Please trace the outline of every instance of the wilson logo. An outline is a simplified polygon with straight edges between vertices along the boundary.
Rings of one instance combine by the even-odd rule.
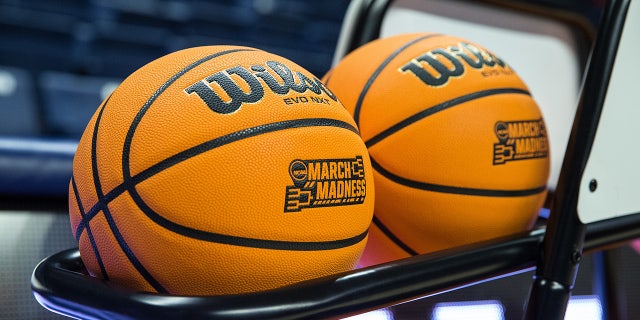
[[[542,119],[523,121],[497,122],[494,127],[494,131],[499,142],[494,144],[493,165],[500,165],[510,161],[540,158],[544,158],[548,156],[548,140],[545,125]]]
[[[462,42],[456,46],[452,46],[445,48],[437,48],[420,55],[403,65],[398,71],[412,74],[428,85],[433,86],[441,86],[446,84],[450,78],[462,76],[465,72],[466,66],[479,70],[488,67],[496,67],[493,69],[482,72],[485,77],[500,74],[512,74],[513,72],[502,60],[490,52],[479,48],[471,44]]]
[[[302,160],[293,160],[289,166],[289,173],[294,184],[286,187],[284,212],[295,212],[307,208],[361,204],[364,202],[366,194],[366,184],[363,159],[360,155],[354,158],[342,159]]]
[[[215,112],[223,114],[233,113],[242,107],[245,102],[249,104],[259,102],[264,96],[266,88],[279,95],[285,95],[292,91],[299,93],[309,92],[319,96],[325,96],[337,102],[336,96],[319,80],[315,78],[310,78],[300,72],[294,72],[282,63],[274,61],[267,61],[266,66],[258,65],[253,65],[248,69],[242,66],[236,66],[213,74],[187,87],[184,91],[188,94],[194,94],[204,101],[209,108]],[[323,97],[317,101],[327,101]]]

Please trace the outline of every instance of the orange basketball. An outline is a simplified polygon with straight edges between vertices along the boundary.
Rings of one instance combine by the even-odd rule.
[[[482,46],[457,37],[426,33],[400,35],[377,40],[363,46],[345,57],[323,80],[353,115],[369,151],[373,167],[376,192],[375,213],[368,244],[360,264],[366,266],[421,253],[425,253],[515,233],[531,227],[545,199],[549,167],[548,141],[541,112],[524,83],[504,61]]]
[[[182,50],[152,61],[128,77],[96,111],[81,139],[74,160],[69,202],[72,227],[84,263],[90,274],[118,285],[140,291],[188,295],[234,294],[273,288],[354,268],[364,248],[373,212],[374,199],[372,170],[366,148],[351,116],[324,85],[301,67],[279,56],[248,47],[210,46]]]

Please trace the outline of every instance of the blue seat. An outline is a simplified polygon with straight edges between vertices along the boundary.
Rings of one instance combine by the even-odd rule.
[[[119,83],[120,79],[114,78],[90,77],[57,72],[44,72],[39,79],[39,83],[42,93],[44,123],[48,132],[53,135],[61,136],[78,139],[84,131],[87,123],[100,104]]]
[[[76,20],[72,17],[65,15],[33,10],[26,7],[9,6],[0,2],[0,60],[3,65],[16,66],[34,71],[44,68],[56,68],[53,70],[71,70],[75,63],[72,50],[74,42],[73,28]]]
[[[34,97],[34,87],[32,78],[27,71],[17,68],[0,66],[0,135],[32,136],[40,134],[40,128],[38,110]]]

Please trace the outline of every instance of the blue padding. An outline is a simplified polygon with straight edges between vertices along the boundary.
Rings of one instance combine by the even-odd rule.
[[[68,192],[68,186],[72,172],[72,163],[78,141],[72,140],[49,139],[39,138],[24,138],[0,137],[0,195],[52,196],[65,196]]]

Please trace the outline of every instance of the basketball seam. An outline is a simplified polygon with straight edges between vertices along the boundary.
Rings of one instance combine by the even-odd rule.
[[[416,43],[426,39],[441,36],[445,36],[441,34],[427,34],[419,37],[408,42],[394,51],[380,64],[367,81],[364,86],[356,102],[353,115],[355,123],[359,126],[360,114],[361,107],[365,97],[371,87],[378,76],[383,70],[392,60],[406,49]]]
[[[175,74],[166,82],[157,89],[145,103],[134,119],[129,129],[125,138],[125,145],[123,149],[123,181],[126,182],[127,178],[131,178],[128,164],[128,154],[131,150],[126,147],[133,135],[133,131],[131,130],[135,123],[139,122],[146,111],[159,95],[167,89],[169,85],[176,81],[180,76],[199,65],[207,61],[224,54],[241,51],[252,51],[255,49],[243,48],[239,48],[215,53],[197,60]],[[87,219],[82,219],[76,232],[76,238],[79,238],[79,234],[83,231],[85,226],[104,206],[125,191],[124,183],[111,190],[107,195],[112,197],[107,197],[104,203],[102,198],[89,210]],[[104,107],[111,96],[109,96],[105,102],[99,114],[101,114]],[[127,162],[125,166],[125,158]]]
[[[89,222],[101,211],[102,211],[105,205],[109,203],[120,195],[124,193],[126,190],[122,184],[116,187],[109,192],[101,198],[87,211],[85,215],[79,223],[75,235],[76,239],[78,239],[85,228],[89,227]]]
[[[169,293],[151,274],[138,259],[135,254],[128,245],[119,230],[110,212],[108,204],[107,202],[102,209],[103,215],[106,220],[110,230],[119,246],[129,261],[142,277],[159,293]],[[104,197],[98,171],[97,156],[97,142],[99,127],[103,113],[111,97],[110,95],[106,100],[99,112],[93,129],[91,148],[91,167],[93,176],[94,184],[99,201]]]
[[[381,221],[374,215],[372,223],[389,239],[401,249],[407,253],[411,255],[418,255],[418,252],[414,250],[401,240]]]
[[[374,159],[371,155],[370,157],[373,169],[388,179],[404,186],[422,190],[442,193],[463,195],[492,197],[518,197],[529,196],[539,194],[546,190],[546,185],[541,186],[529,189],[511,190],[489,189],[472,188],[435,184],[408,179],[392,173],[387,170],[374,160]]]
[[[109,278],[96,243],[93,234],[89,225],[86,225],[86,229],[88,238],[100,269],[102,276],[103,280],[109,280]],[[82,219],[85,217],[85,214],[81,199],[78,191],[76,182],[73,176],[71,178],[71,183],[73,192],[76,199],[76,204]],[[75,240],[80,241],[79,234]]]
[[[190,64],[175,74],[159,87],[149,98],[140,109],[134,118],[127,132],[124,143],[123,150],[122,161],[123,177],[125,181],[131,178],[130,172],[129,159],[131,148],[132,139],[137,127],[148,110],[155,101],[166,89],[183,75],[203,63],[220,56],[236,52],[245,51],[254,51],[254,49],[244,48],[227,50],[215,53],[202,58]]]
[[[332,241],[302,242],[259,239],[227,235],[200,230],[181,225],[165,218],[150,207],[146,203],[135,189],[138,182],[130,186],[125,187],[143,213],[157,224],[166,229],[191,238],[217,243],[249,247],[284,250],[310,251],[315,250],[328,250],[351,246],[360,242],[366,236],[367,231],[354,237]],[[246,129],[216,138],[186,150],[162,161],[139,174],[143,180],[175,164],[179,163],[204,152],[236,141],[266,133],[295,128],[315,126],[330,126],[343,128],[358,134],[357,129],[345,122],[339,120],[318,118],[290,120],[268,124]]]
[[[485,97],[504,94],[521,94],[531,96],[530,92],[526,90],[518,88],[496,88],[486,90],[478,91],[451,99],[433,106],[428,107],[416,113],[401,121],[400,121],[369,139],[364,144],[369,148],[386,138],[404,128],[418,121],[442,111],[446,110],[464,103]]]
[[[189,158],[221,146],[250,137],[266,133],[295,128],[319,126],[328,126],[345,129],[358,135],[358,130],[349,123],[339,120],[324,118],[308,118],[283,121],[244,129],[239,131],[204,142],[197,146],[190,148],[153,165],[141,172],[131,177],[130,181],[119,184],[97,202],[87,213],[79,225],[75,235],[78,236],[92,219],[111,201],[127,191],[134,197],[130,190],[135,190],[135,186],[165,169]],[[149,208],[140,197],[137,204],[150,219],[169,230],[188,236],[189,232],[184,233],[188,229],[192,230],[198,239],[229,244],[244,245],[260,248],[307,251],[312,250],[327,250],[354,245],[361,241],[364,233],[350,238],[333,241],[317,242],[293,242],[247,238],[207,232],[182,226],[168,220]],[[264,241],[265,244],[251,244],[255,242]],[[145,212],[140,205],[148,208]],[[211,236],[204,236],[205,232]]]
[[[368,235],[368,229],[360,234],[353,237],[330,241],[307,241],[303,242],[299,241],[290,241],[278,240],[260,239],[236,236],[222,234],[205,231],[192,228],[175,223],[162,217],[156,213],[149,213],[153,210],[140,198],[140,208],[149,218],[159,225],[178,234],[186,236],[190,238],[210,242],[237,246],[266,249],[297,251],[318,251],[339,249],[351,246],[361,242]]]
[[[212,139],[180,152],[161,161],[155,164],[136,175],[143,179],[155,174],[169,167],[205,152],[227,144],[263,134],[282,130],[306,127],[333,127],[345,129],[353,132],[358,135],[359,134],[357,129],[344,121],[327,118],[306,118],[304,119],[286,120],[243,129],[223,136]],[[128,184],[125,184],[125,188],[129,188]]]
[[[308,250],[305,248],[319,248],[324,247],[332,249],[338,244],[343,245],[343,240],[323,242],[298,243],[294,242],[287,242],[286,246],[281,245],[282,241],[263,240],[237,237],[206,232],[179,225],[163,217],[151,209],[144,201],[137,191],[136,188],[137,183],[132,183],[130,174],[129,159],[131,148],[131,143],[137,127],[148,110],[159,96],[179,78],[187,72],[206,61],[225,54],[246,50],[248,49],[232,49],[207,56],[192,63],[174,75],[157,90],[144,104],[134,119],[127,133],[124,144],[122,161],[123,173],[123,182],[124,186],[138,207],[152,220],[165,228],[186,236],[200,238],[203,240],[209,238],[215,242],[221,241],[224,243],[233,243],[232,238],[239,243],[253,244],[250,246],[281,248],[299,248],[296,250]],[[352,245],[361,241],[363,234],[347,239],[345,246]],[[262,126],[243,130],[249,136],[257,135],[256,128],[269,128],[270,124]],[[188,155],[183,153],[170,157],[172,162],[178,159],[174,164],[184,160],[178,157]],[[327,121],[336,123],[343,123],[342,127],[351,125],[338,120],[327,119]],[[310,121],[308,120],[292,120],[286,123],[290,125],[303,121]],[[240,140],[237,137],[233,137],[228,134],[229,142]],[[198,150],[191,148],[194,154],[199,154]],[[350,130],[358,134],[357,129],[352,127]],[[212,143],[213,148],[218,146],[214,143]],[[211,141],[219,141],[217,137]],[[262,240],[263,244],[258,243]],[[366,237],[366,230],[364,234]]]

